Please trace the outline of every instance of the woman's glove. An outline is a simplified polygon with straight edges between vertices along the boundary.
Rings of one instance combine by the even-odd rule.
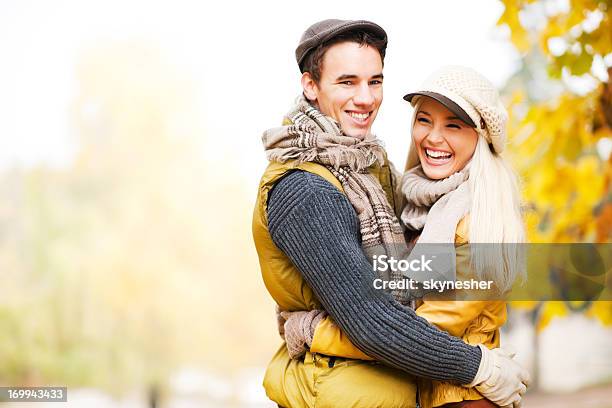
[[[522,396],[525,392],[529,384],[530,378],[528,371],[521,366],[513,359],[515,353],[510,353],[501,348],[491,349],[479,344],[482,354],[479,369],[473,381],[464,387],[474,387],[485,397],[494,403],[502,407],[520,408]]]
[[[311,311],[298,311],[292,312],[284,311],[280,311],[277,316],[279,327],[279,334],[284,337],[290,357],[294,359],[300,358],[311,346],[317,324],[328,314],[322,310],[313,310]],[[284,322],[281,329],[282,318]]]

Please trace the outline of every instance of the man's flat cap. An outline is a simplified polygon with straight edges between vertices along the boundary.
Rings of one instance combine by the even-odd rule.
[[[365,31],[384,41],[385,47],[387,43],[387,35],[383,28],[372,22],[364,20],[350,20],[328,19],[316,23],[312,25],[303,33],[298,46],[295,52],[297,62],[302,72],[302,65],[305,58],[309,52],[321,44],[341,34],[354,31]]]

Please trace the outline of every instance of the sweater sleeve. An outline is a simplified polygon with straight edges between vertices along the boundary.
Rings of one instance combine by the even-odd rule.
[[[294,171],[277,182],[270,195],[268,203],[269,230],[276,245],[291,259],[319,299],[325,309],[354,344],[365,353],[386,364],[417,376],[440,381],[453,381],[465,384],[472,382],[479,368],[481,353],[478,347],[471,346],[437,329],[410,309],[403,306],[388,294],[373,288],[374,270],[361,249],[358,217],[346,196],[321,177],[302,171]]]

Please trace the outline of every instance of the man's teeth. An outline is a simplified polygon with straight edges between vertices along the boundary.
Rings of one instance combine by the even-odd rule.
[[[447,159],[451,157],[453,155],[450,153],[438,151],[436,151],[427,149],[425,150],[428,157],[439,159]]]
[[[369,116],[370,113],[364,113],[348,112],[350,116],[358,120],[366,120]]]

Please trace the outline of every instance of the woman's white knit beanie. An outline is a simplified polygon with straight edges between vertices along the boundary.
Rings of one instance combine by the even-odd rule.
[[[504,149],[507,140],[506,129],[508,114],[502,103],[496,87],[487,79],[473,69],[461,66],[446,66],[433,73],[413,94],[421,92],[431,92],[440,94],[450,99],[462,108],[476,125],[476,131],[485,138],[497,153],[501,153]],[[417,97],[410,99],[411,105],[415,105],[418,99]]]

